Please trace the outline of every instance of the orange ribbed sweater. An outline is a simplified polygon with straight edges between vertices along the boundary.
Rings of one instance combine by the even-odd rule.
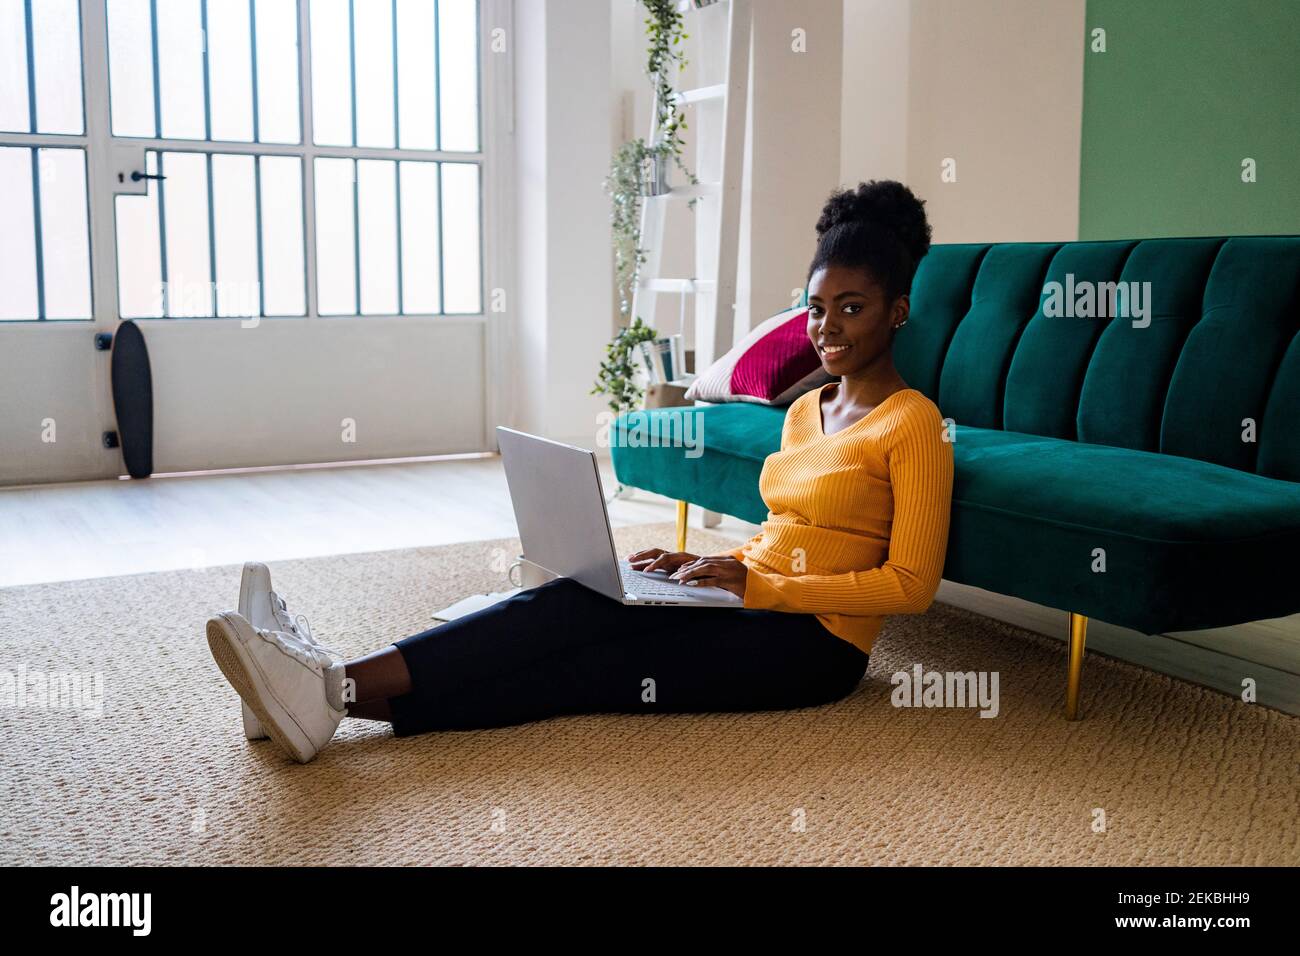
[[[760,493],[770,512],[759,533],[741,547],[727,553],[748,566],[744,607],[815,614],[828,630],[869,653],[886,615],[922,612],[931,604],[942,575],[949,527],[954,459],[938,407],[919,391],[907,388],[892,394],[856,423],[829,436],[823,432],[820,401],[825,386],[801,396],[789,408],[784,423],[780,450],[767,457],[760,476]]]

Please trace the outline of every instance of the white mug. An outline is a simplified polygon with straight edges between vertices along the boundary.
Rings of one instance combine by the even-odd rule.
[[[559,576],[519,555],[509,567],[507,573],[511,585],[526,590],[542,585]]]

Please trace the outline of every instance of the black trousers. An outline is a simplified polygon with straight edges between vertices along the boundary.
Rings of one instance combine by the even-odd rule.
[[[412,675],[413,691],[390,701],[396,736],[435,731],[507,726],[565,714],[753,711],[816,706],[844,697],[858,685],[866,669],[869,655],[825,629],[814,615],[735,608],[627,607],[563,577],[520,593],[496,605],[395,643]]]

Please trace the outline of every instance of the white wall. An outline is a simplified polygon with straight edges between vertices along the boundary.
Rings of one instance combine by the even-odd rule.
[[[1073,240],[1077,237],[1085,0],[846,0],[842,178],[846,185],[872,178],[900,178],[925,199],[937,242]],[[941,162],[950,157],[956,161],[957,182],[940,182]]]
[[[844,0],[841,160],[841,181],[846,187],[873,178],[907,181],[908,84],[910,49],[911,7],[909,0]]]
[[[513,399],[506,420],[525,430],[591,446],[603,401],[588,394],[611,330],[612,262],[609,208],[602,184],[608,168],[615,101],[611,87],[610,3],[606,0],[528,0],[516,4],[516,121],[518,282],[513,339]]]
[[[52,480],[81,480],[116,476],[124,471],[120,450],[104,448],[101,433],[115,428],[110,396],[110,353],[94,350],[94,334],[99,331],[111,331],[110,327],[79,322],[0,322],[0,482],[17,484]],[[47,432],[47,423],[52,423],[52,433]]]
[[[806,283],[807,268],[816,249],[815,225],[823,204],[840,182],[841,168],[843,26],[845,17],[843,0],[808,0],[798,3],[768,3],[754,2],[754,34],[752,52],[752,84],[746,166],[745,208],[741,221],[741,266],[738,286],[737,337],[775,313],[788,308]]]

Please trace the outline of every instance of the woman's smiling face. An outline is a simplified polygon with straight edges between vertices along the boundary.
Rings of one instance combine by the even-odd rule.
[[[810,279],[807,333],[828,373],[840,377],[853,374],[868,367],[890,349],[893,326],[906,320],[908,304],[905,296],[890,303],[884,288],[864,269],[831,265],[818,270]]]

